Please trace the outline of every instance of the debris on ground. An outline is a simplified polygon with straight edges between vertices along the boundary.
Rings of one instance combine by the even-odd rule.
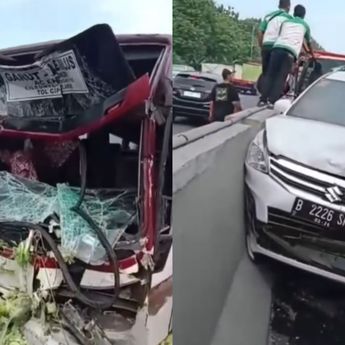
[[[27,344],[20,329],[29,319],[31,315],[32,302],[31,298],[27,295],[22,293],[16,293],[14,292],[5,298],[0,299],[0,345],[27,345]]]
[[[19,329],[18,327],[12,327],[11,331],[7,333],[4,339],[2,344],[5,345],[29,345],[25,339],[22,333]]]
[[[159,345],[173,345],[173,335],[171,334]]]

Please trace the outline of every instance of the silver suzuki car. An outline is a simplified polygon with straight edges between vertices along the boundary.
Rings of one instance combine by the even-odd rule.
[[[281,100],[276,103],[276,109],[282,110],[281,114],[266,120],[265,128],[259,132],[249,147],[245,164],[246,171],[245,180],[245,198],[247,229],[247,250],[252,261],[265,256],[316,274],[345,283],[345,69],[332,72],[315,82],[295,101]]]

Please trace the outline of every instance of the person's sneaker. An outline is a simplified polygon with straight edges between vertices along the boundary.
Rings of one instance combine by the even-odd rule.
[[[258,104],[256,105],[259,107],[263,107],[267,105],[267,102],[263,100],[259,100]]]
[[[274,110],[274,104],[269,101],[267,103],[267,108],[272,110],[273,108]]]

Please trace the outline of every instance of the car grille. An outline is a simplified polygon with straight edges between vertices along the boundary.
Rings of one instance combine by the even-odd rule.
[[[293,217],[289,214],[280,210],[273,208],[268,208],[268,225],[274,227],[278,227],[281,229],[286,229],[287,233],[291,235],[291,231],[297,231],[298,233],[302,232],[306,232],[316,234],[320,234],[323,229],[316,224],[301,220]]]
[[[325,229],[321,227],[316,224],[293,217],[288,213],[274,208],[268,207],[268,222],[266,226],[267,231],[272,231],[276,235],[287,240],[299,239],[302,235],[318,238],[322,238],[341,241],[345,241],[345,232],[338,231],[331,229]]]
[[[270,173],[274,178],[278,179],[281,183],[296,189],[315,196],[325,201],[341,205],[345,205],[345,179],[342,179],[298,164],[284,158],[278,158],[270,157]]]

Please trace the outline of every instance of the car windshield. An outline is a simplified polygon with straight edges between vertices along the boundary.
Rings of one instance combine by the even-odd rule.
[[[185,65],[174,65],[173,68],[172,75],[174,79],[179,73],[184,72],[195,71],[193,67]]]
[[[297,117],[345,126],[345,103],[343,99],[345,94],[345,82],[341,80],[337,80],[336,73],[333,78],[322,79],[313,86],[303,95],[301,99],[294,104],[287,113],[287,115]]]

